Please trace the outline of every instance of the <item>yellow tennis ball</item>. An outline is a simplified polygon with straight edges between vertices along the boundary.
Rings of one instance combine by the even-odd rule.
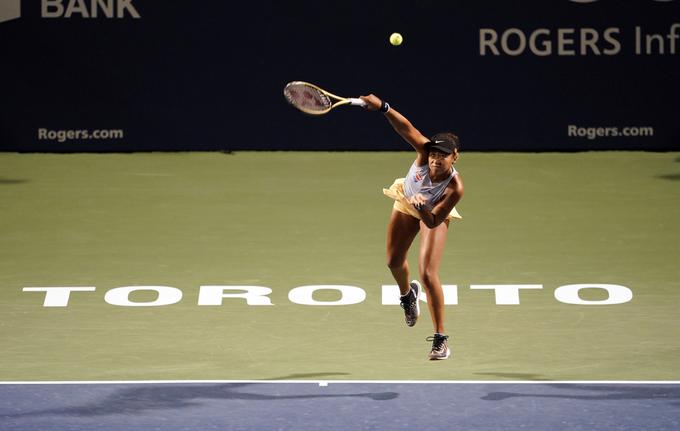
[[[389,40],[392,45],[397,46],[401,45],[402,41],[403,43],[403,38],[401,34],[396,32],[391,34]]]

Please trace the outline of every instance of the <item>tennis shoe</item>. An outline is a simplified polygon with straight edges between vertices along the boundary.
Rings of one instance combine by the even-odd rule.
[[[434,334],[434,336],[426,338],[426,341],[432,341],[432,348],[427,357],[431,360],[444,360],[449,358],[451,354],[447,341],[449,337],[445,335],[439,334]]]
[[[400,304],[404,311],[405,315],[405,321],[407,326],[411,327],[415,325],[420,314],[420,305],[419,303],[420,293],[422,289],[419,282],[417,280],[413,280],[410,284],[410,291],[405,295],[400,297]]]

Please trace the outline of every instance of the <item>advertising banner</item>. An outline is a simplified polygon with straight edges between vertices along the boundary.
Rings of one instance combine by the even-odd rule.
[[[141,0],[0,0],[0,48],[2,53],[0,111],[0,151],[38,151],[311,150],[408,150],[380,114],[344,106],[320,117],[306,116],[287,104],[281,92],[287,81],[309,81],[341,96],[353,97],[374,93],[407,117],[425,136],[448,130],[460,136],[463,150],[495,151],[680,150],[680,0],[431,1],[320,1],[176,2]],[[401,45],[390,43],[391,33],[402,35]]]

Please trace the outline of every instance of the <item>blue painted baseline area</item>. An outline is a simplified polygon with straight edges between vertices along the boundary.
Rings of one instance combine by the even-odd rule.
[[[139,429],[188,430],[304,429],[343,430],[352,429],[371,430],[425,428],[492,430],[505,429],[596,430],[680,430],[680,382],[396,382],[240,381],[151,382],[55,382],[49,383],[7,382],[0,385],[0,430],[116,430]]]

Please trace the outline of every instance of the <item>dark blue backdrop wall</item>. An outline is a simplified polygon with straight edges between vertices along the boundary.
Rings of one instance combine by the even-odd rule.
[[[460,134],[464,150],[562,150],[623,149],[680,150],[680,1],[669,0],[381,1],[268,1],[34,0],[0,0],[0,83],[0,151],[96,151],[248,149],[303,150],[384,150],[407,149],[380,115],[355,108],[339,109],[323,117],[306,117],[285,104],[281,90],[288,80],[308,80],[341,95],[378,94],[407,116],[425,135],[448,129]],[[390,46],[388,36],[399,31],[405,38],[400,47]]]

